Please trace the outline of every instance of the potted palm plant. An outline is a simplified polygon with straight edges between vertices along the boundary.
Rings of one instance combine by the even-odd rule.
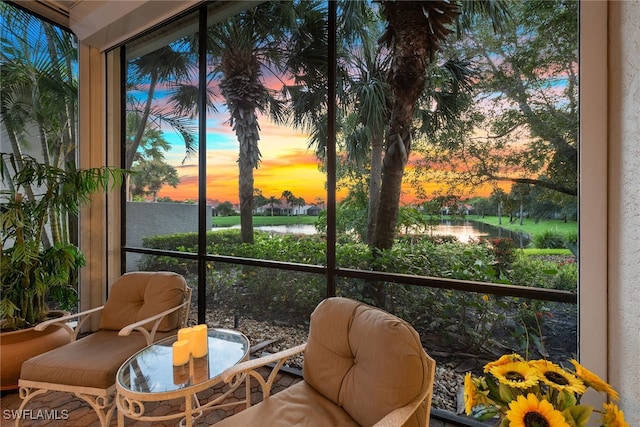
[[[68,214],[77,214],[79,207],[88,202],[91,195],[119,184],[125,171],[109,167],[80,170],[70,167],[65,169],[42,163],[31,157],[0,153],[0,173],[3,188],[0,192],[0,223],[2,246],[0,250],[0,268],[2,272],[0,306],[0,333],[2,390],[16,388],[21,362],[43,350],[32,349],[23,340],[46,336],[45,351],[69,341],[68,334],[54,329],[41,332],[33,331],[33,326],[50,316],[52,303],[63,310],[70,310],[77,303],[76,282],[79,269],[85,265],[85,258],[77,246],[69,242],[61,226]],[[11,352],[10,345],[16,347],[21,357]]]

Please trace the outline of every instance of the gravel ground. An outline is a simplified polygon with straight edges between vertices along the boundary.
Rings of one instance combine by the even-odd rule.
[[[236,328],[233,314],[222,310],[207,313],[206,323],[210,327],[225,328],[238,330],[247,336],[252,346],[256,346],[269,341],[274,341],[256,351],[256,355],[263,353],[274,353],[304,343],[308,333],[306,328],[272,324],[267,322],[261,322],[250,319],[240,318]],[[457,413],[457,393],[463,382],[463,374],[458,372],[451,366],[437,364],[432,407]],[[286,364],[292,368],[301,369],[303,365],[303,355],[297,355]],[[191,313],[191,324],[197,324],[195,314]]]

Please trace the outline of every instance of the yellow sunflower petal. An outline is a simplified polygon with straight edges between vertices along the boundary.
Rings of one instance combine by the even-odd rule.
[[[539,371],[539,376],[543,383],[552,388],[561,391],[565,391],[582,395],[586,391],[586,387],[582,380],[578,378],[574,375],[566,371],[554,363],[544,360],[540,360],[531,362],[531,366]]]
[[[474,397],[475,386],[472,380],[471,373],[467,372],[464,379],[464,392],[465,412],[467,416],[471,415],[472,409],[476,404]]]
[[[517,400],[513,401],[509,404],[509,409],[506,414],[506,418],[510,421],[509,427],[530,427],[534,426],[555,427],[570,427],[563,416],[561,412],[557,411],[547,400],[539,400],[534,394],[530,393],[525,397],[521,395],[517,397]]]
[[[474,379],[469,371],[464,377],[464,392],[465,412],[467,415],[471,415],[473,408],[480,405],[483,405],[487,407],[495,403],[488,398],[489,391],[482,379]]]
[[[494,366],[490,369],[490,373],[502,384],[519,389],[524,389],[536,386],[540,380],[538,371],[525,362],[513,362]]]
[[[605,427],[629,427],[629,424],[625,421],[624,417],[624,413],[615,404],[611,403],[606,403],[603,405],[605,410],[602,417],[602,425]]]
[[[503,355],[496,361],[488,363],[484,366],[484,373],[488,373],[492,367],[520,361],[520,362],[524,362],[524,358],[518,354],[513,353],[511,354]]]
[[[575,369],[575,375],[579,378],[588,386],[599,392],[605,392],[611,399],[615,400],[619,400],[619,395],[609,384],[602,380],[599,376],[587,369],[580,365],[574,358],[569,361],[574,365]]]

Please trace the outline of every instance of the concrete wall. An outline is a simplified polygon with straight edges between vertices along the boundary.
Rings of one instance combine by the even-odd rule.
[[[610,382],[621,392],[621,407],[630,426],[640,426],[640,214],[640,124],[640,25],[640,1],[615,1],[609,3],[609,200],[609,237],[608,322],[609,330],[608,357]]]
[[[126,210],[127,214],[126,225],[127,240],[125,245],[133,247],[142,247],[142,238],[162,235],[169,235],[177,233],[198,232],[198,204],[168,203],[127,202]],[[141,256],[137,254],[129,254],[127,258],[127,270],[137,269],[137,261]],[[206,210],[206,223],[211,229],[211,207]]]

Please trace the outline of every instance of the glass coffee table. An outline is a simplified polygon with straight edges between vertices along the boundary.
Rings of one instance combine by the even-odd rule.
[[[176,336],[163,339],[141,350],[129,358],[119,369],[116,376],[116,403],[118,414],[118,426],[124,426],[124,417],[141,421],[162,421],[180,419],[180,425],[192,426],[194,420],[202,415],[204,410],[219,409],[250,402],[250,389],[246,387],[245,401],[224,402],[247,378],[243,376],[234,379],[222,395],[201,405],[196,394],[221,382],[220,374],[226,369],[249,359],[249,339],[239,332],[223,329],[208,329],[208,354],[201,358],[192,358],[187,365],[174,367],[172,363],[172,344],[177,340]],[[184,412],[159,416],[145,415],[145,403],[163,401],[172,399],[185,399]]]

